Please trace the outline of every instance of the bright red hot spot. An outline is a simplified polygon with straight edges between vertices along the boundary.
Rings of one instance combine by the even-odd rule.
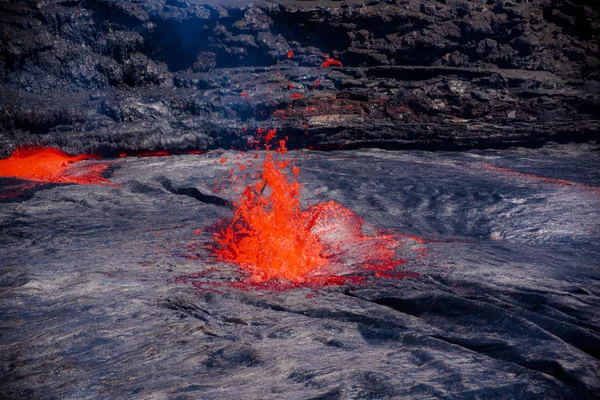
[[[71,156],[57,149],[52,148],[30,149],[23,149],[19,148],[8,158],[0,161],[0,176],[9,177],[13,177],[36,182],[57,183],[95,184],[106,183],[110,182],[100,175],[108,168],[108,164],[96,164],[78,168],[72,164],[88,159],[100,157],[83,155],[75,156]]]

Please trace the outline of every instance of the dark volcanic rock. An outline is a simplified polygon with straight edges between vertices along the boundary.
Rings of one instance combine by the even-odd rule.
[[[431,147],[466,146],[496,146],[596,139],[599,125],[598,38],[600,14],[592,2],[584,5],[568,1],[522,2],[458,1],[422,3],[418,1],[386,2],[341,2],[263,1],[248,5],[238,2],[88,0],[79,2],[56,0],[0,3],[0,55],[2,156],[14,145],[37,144],[60,146],[69,151],[113,153],[124,150],[188,149],[241,146],[247,142],[246,134],[259,126],[278,127],[294,146],[348,147],[373,145]],[[345,68],[320,68],[326,54],[337,57]]]
[[[366,146],[399,147],[453,147],[535,145],[549,141],[576,141],[596,139],[600,124],[598,101],[600,95],[598,45],[600,13],[596,4],[557,0],[539,2],[475,1],[420,2],[415,0],[370,2],[352,1],[259,1],[250,5],[236,1],[179,1],[50,0],[0,3],[0,108],[1,156],[5,156],[15,144],[46,144],[74,152],[97,152],[110,154],[125,150],[199,149],[245,145],[256,126],[277,127],[293,146],[332,148]],[[344,67],[321,68],[326,55],[337,58]]]

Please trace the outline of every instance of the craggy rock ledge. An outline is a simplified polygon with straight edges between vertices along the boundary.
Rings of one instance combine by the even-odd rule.
[[[600,130],[600,81],[598,47],[600,13],[596,2],[553,0],[531,2],[509,1],[257,1],[250,5],[237,1],[154,0],[140,1],[90,0],[0,1],[0,157],[9,155],[16,145],[52,145],[73,153],[98,153],[106,155],[156,150],[192,150],[246,146],[257,127],[278,128],[291,147],[346,148],[373,146],[388,148],[445,148],[498,147],[595,140]],[[326,54],[344,65],[321,68]]]

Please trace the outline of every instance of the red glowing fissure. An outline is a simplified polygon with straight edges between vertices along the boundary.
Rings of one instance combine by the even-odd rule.
[[[600,188],[595,186],[588,185],[564,179],[548,177],[518,171],[507,168],[495,166],[490,164],[484,164],[485,168],[509,174],[523,177],[530,178],[562,186],[573,186],[582,188],[591,189],[596,191],[600,190]]]

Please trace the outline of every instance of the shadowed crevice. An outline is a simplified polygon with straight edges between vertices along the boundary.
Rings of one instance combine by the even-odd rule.
[[[175,187],[172,182],[168,179],[163,177],[158,180],[166,190],[174,194],[179,195],[184,195],[195,199],[203,203],[209,204],[213,204],[218,206],[232,208],[231,202],[227,200],[217,196],[209,195],[203,193],[198,189],[194,187]]]

